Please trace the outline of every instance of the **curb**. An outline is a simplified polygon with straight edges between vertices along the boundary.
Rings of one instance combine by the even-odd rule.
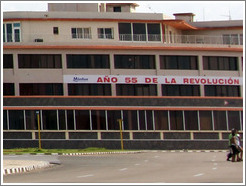
[[[42,162],[35,165],[23,166],[12,168],[4,168],[3,175],[7,175],[16,173],[20,173],[27,172],[38,169],[47,167],[51,166],[50,163],[46,161],[42,161]]]

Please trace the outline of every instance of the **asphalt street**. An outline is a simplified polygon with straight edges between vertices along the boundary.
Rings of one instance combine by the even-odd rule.
[[[155,184],[164,183],[243,183],[243,166],[244,162],[236,162],[234,163],[226,161],[226,153],[222,152],[177,152],[155,151],[146,152],[133,154],[115,154],[99,155],[67,156],[39,156],[39,160],[43,158],[47,161],[54,162],[55,166],[26,173],[22,173],[11,175],[7,175],[3,177],[3,183],[117,183],[157,183]],[[28,156],[21,156],[24,158],[28,158]],[[36,158],[34,155],[32,158]]]

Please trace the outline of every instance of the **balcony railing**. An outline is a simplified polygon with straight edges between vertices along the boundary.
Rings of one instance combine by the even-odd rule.
[[[5,44],[10,43],[27,44],[36,42],[46,44],[56,43],[58,45],[63,43],[76,44],[82,44],[89,41],[90,43],[94,42],[94,44],[98,43],[103,42],[107,40],[113,43],[119,42],[124,42],[126,41],[134,43],[158,43],[162,45],[169,44],[189,44],[210,45],[239,45],[237,46],[243,45],[243,34],[225,35],[218,36],[202,35],[171,35],[149,34],[119,34],[119,37],[115,37],[111,34],[104,35],[106,34],[93,35],[89,34],[79,35],[70,34],[66,35],[39,34],[27,34],[29,35],[22,34],[18,35],[10,34],[3,34],[3,40]]]

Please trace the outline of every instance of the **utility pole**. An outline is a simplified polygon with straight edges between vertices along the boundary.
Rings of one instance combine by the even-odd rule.
[[[119,122],[120,133],[121,141],[121,150],[124,150],[123,143],[123,139],[122,126],[122,119],[118,119],[117,121]]]
[[[40,125],[40,116],[39,111],[36,111],[37,117],[38,127],[38,131],[39,145],[39,150],[41,150],[41,138]]]

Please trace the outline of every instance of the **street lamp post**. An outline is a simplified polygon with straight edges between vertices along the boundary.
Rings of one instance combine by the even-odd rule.
[[[123,139],[122,126],[122,119],[118,119],[117,121],[119,122],[120,133],[121,141],[121,150],[123,150],[124,149],[123,144]]]
[[[40,125],[40,116],[39,111],[36,111],[37,117],[38,127],[38,131],[39,145],[39,150],[41,150],[41,138]]]

